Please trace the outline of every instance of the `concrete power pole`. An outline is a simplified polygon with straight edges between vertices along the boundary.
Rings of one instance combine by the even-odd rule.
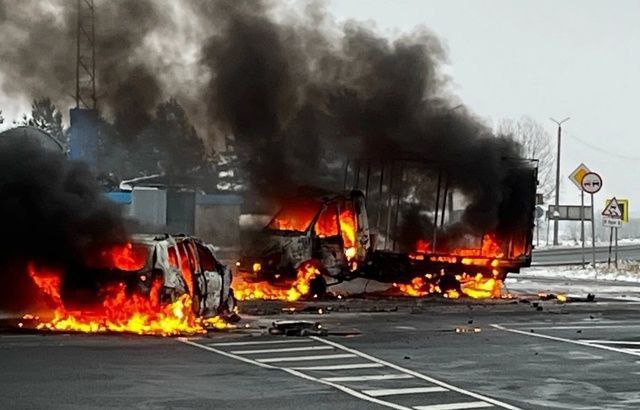
[[[558,128],[557,135],[557,159],[556,170],[555,193],[555,202],[556,212],[559,208],[559,199],[560,177],[560,169],[561,147],[561,132],[562,130],[561,125],[570,119],[570,117],[567,117],[560,121],[550,118],[553,122],[557,124]],[[558,237],[559,229],[559,220],[555,218],[554,223],[554,228],[553,245],[555,246],[559,245]]]

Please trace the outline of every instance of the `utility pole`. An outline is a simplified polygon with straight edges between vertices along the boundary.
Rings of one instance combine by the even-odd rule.
[[[557,159],[556,172],[555,195],[555,205],[557,211],[559,208],[559,199],[560,177],[560,169],[561,147],[561,133],[562,129],[561,125],[570,119],[570,117],[567,117],[562,120],[558,121],[552,118],[549,119],[557,124],[558,128],[557,135]],[[554,228],[553,245],[555,246],[559,245],[558,237],[559,229],[559,220],[555,218],[554,224]]]

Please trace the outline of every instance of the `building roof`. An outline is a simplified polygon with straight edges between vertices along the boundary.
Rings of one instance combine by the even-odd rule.
[[[6,140],[11,141],[15,141],[27,139],[31,141],[35,142],[45,149],[56,152],[64,153],[65,151],[64,145],[54,137],[48,133],[36,127],[30,126],[19,126],[0,133],[0,141]]]

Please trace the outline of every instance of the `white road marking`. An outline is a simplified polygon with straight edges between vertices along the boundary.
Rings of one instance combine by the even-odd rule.
[[[636,353],[627,349],[614,348],[614,347],[602,345],[588,343],[577,340],[568,339],[536,333],[527,332],[525,331],[507,328],[496,324],[492,324],[491,326],[497,329],[505,331],[524,335],[532,337],[536,337],[541,338],[584,346],[606,350],[621,353],[632,355],[640,357],[640,352]]]
[[[233,342],[229,342],[211,343],[206,345],[211,346],[217,346],[219,347],[230,346],[260,345],[280,344],[291,343],[308,343],[313,341],[304,337],[299,339],[295,339],[271,340],[255,341]]]
[[[220,350],[210,346],[193,342],[185,338],[177,338],[180,342],[247,363],[271,370],[281,370],[297,377],[332,387],[360,399],[386,407],[401,410],[411,410],[418,409],[418,407],[413,408],[379,399],[335,382],[328,378],[329,380],[317,378],[302,372],[295,368],[276,366],[265,363],[264,361],[282,361],[283,358],[271,358],[255,360]],[[334,342],[311,336],[308,340],[315,340],[351,353],[322,356],[315,356],[288,358],[283,361],[305,360],[315,360],[319,357],[335,356],[346,357],[361,357],[383,367],[389,367],[402,372],[407,375],[419,378],[440,386],[432,389],[451,390],[483,401],[483,407],[491,407],[491,404],[511,410],[522,410],[515,406],[456,387],[403,367],[382,360]],[[464,405],[468,405],[479,402],[468,402]],[[436,406],[450,406],[450,403]],[[481,408],[479,407],[464,407],[468,408]],[[362,365],[355,362],[353,365]]]
[[[292,369],[299,370],[317,371],[330,370],[342,370],[357,369],[374,368],[385,367],[378,363],[356,363],[354,364],[333,365],[319,366],[297,367],[292,367]]]
[[[601,356],[596,355],[583,351],[571,351],[568,353],[572,356],[571,359],[578,360],[601,360],[604,358]]]
[[[413,376],[406,374],[386,374],[370,375],[348,376],[322,378],[322,380],[336,382],[367,381],[382,380],[405,379],[413,378]]]
[[[178,338],[177,340],[183,343],[206,350],[231,358],[239,360],[247,363],[256,365],[263,368],[270,369],[278,369],[278,367],[262,363],[249,359],[236,355],[231,354],[215,348],[197,343],[191,341],[186,338]]]
[[[247,350],[231,351],[232,354],[238,354],[242,355],[247,354],[256,354],[269,353],[288,352],[305,351],[326,350],[333,350],[334,348],[330,346],[305,346],[303,347],[281,348],[269,349]]]
[[[457,403],[441,404],[421,406],[415,406],[414,409],[419,410],[457,410],[472,409],[481,408],[494,407],[489,403],[481,401],[477,401],[475,402],[463,402]]]
[[[595,340],[581,339],[579,340],[586,343],[605,344],[615,344],[634,345],[640,345],[640,341],[625,341],[605,340]]]
[[[640,327],[640,325],[624,325],[599,325],[569,326],[549,326],[525,327],[526,329],[541,330],[575,330],[598,329],[613,329],[636,328]]]
[[[445,388],[474,398],[488,402],[500,407],[511,410],[520,410],[520,408],[480,394],[476,393],[451,385],[447,383],[422,374],[417,372],[383,360],[332,341],[315,336],[310,336],[311,339],[334,346],[344,351],[350,352],[365,359],[369,360],[400,371]]]
[[[183,343],[206,350],[231,358],[258,366],[263,368],[277,370],[282,370],[294,376],[298,377],[318,383],[330,386],[346,393],[360,399],[398,410],[412,410],[411,408],[368,396],[346,386],[324,380],[322,380],[290,368],[279,367],[266,364],[240,356],[231,354],[212,347],[199,344],[191,341],[185,338],[178,338],[177,340]]]
[[[333,354],[331,355],[305,356],[298,356],[276,357],[272,358],[256,359],[257,362],[264,363],[282,362],[301,361],[323,360],[336,359],[358,357],[354,354]]]
[[[441,387],[409,387],[407,388],[381,389],[371,390],[363,390],[362,393],[366,394],[373,397],[378,397],[392,395],[417,394],[420,393],[425,393],[444,392],[449,390]]]

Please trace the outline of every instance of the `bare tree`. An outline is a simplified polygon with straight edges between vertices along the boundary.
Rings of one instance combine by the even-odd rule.
[[[507,119],[501,121],[497,128],[497,132],[502,135],[509,135],[521,144],[523,148],[523,156],[527,158],[537,159],[539,162],[539,170],[538,179],[540,183],[539,187],[539,191],[544,195],[545,199],[551,198],[555,188],[555,181],[554,172],[555,162],[551,137],[541,124],[526,115],[517,120]]]

